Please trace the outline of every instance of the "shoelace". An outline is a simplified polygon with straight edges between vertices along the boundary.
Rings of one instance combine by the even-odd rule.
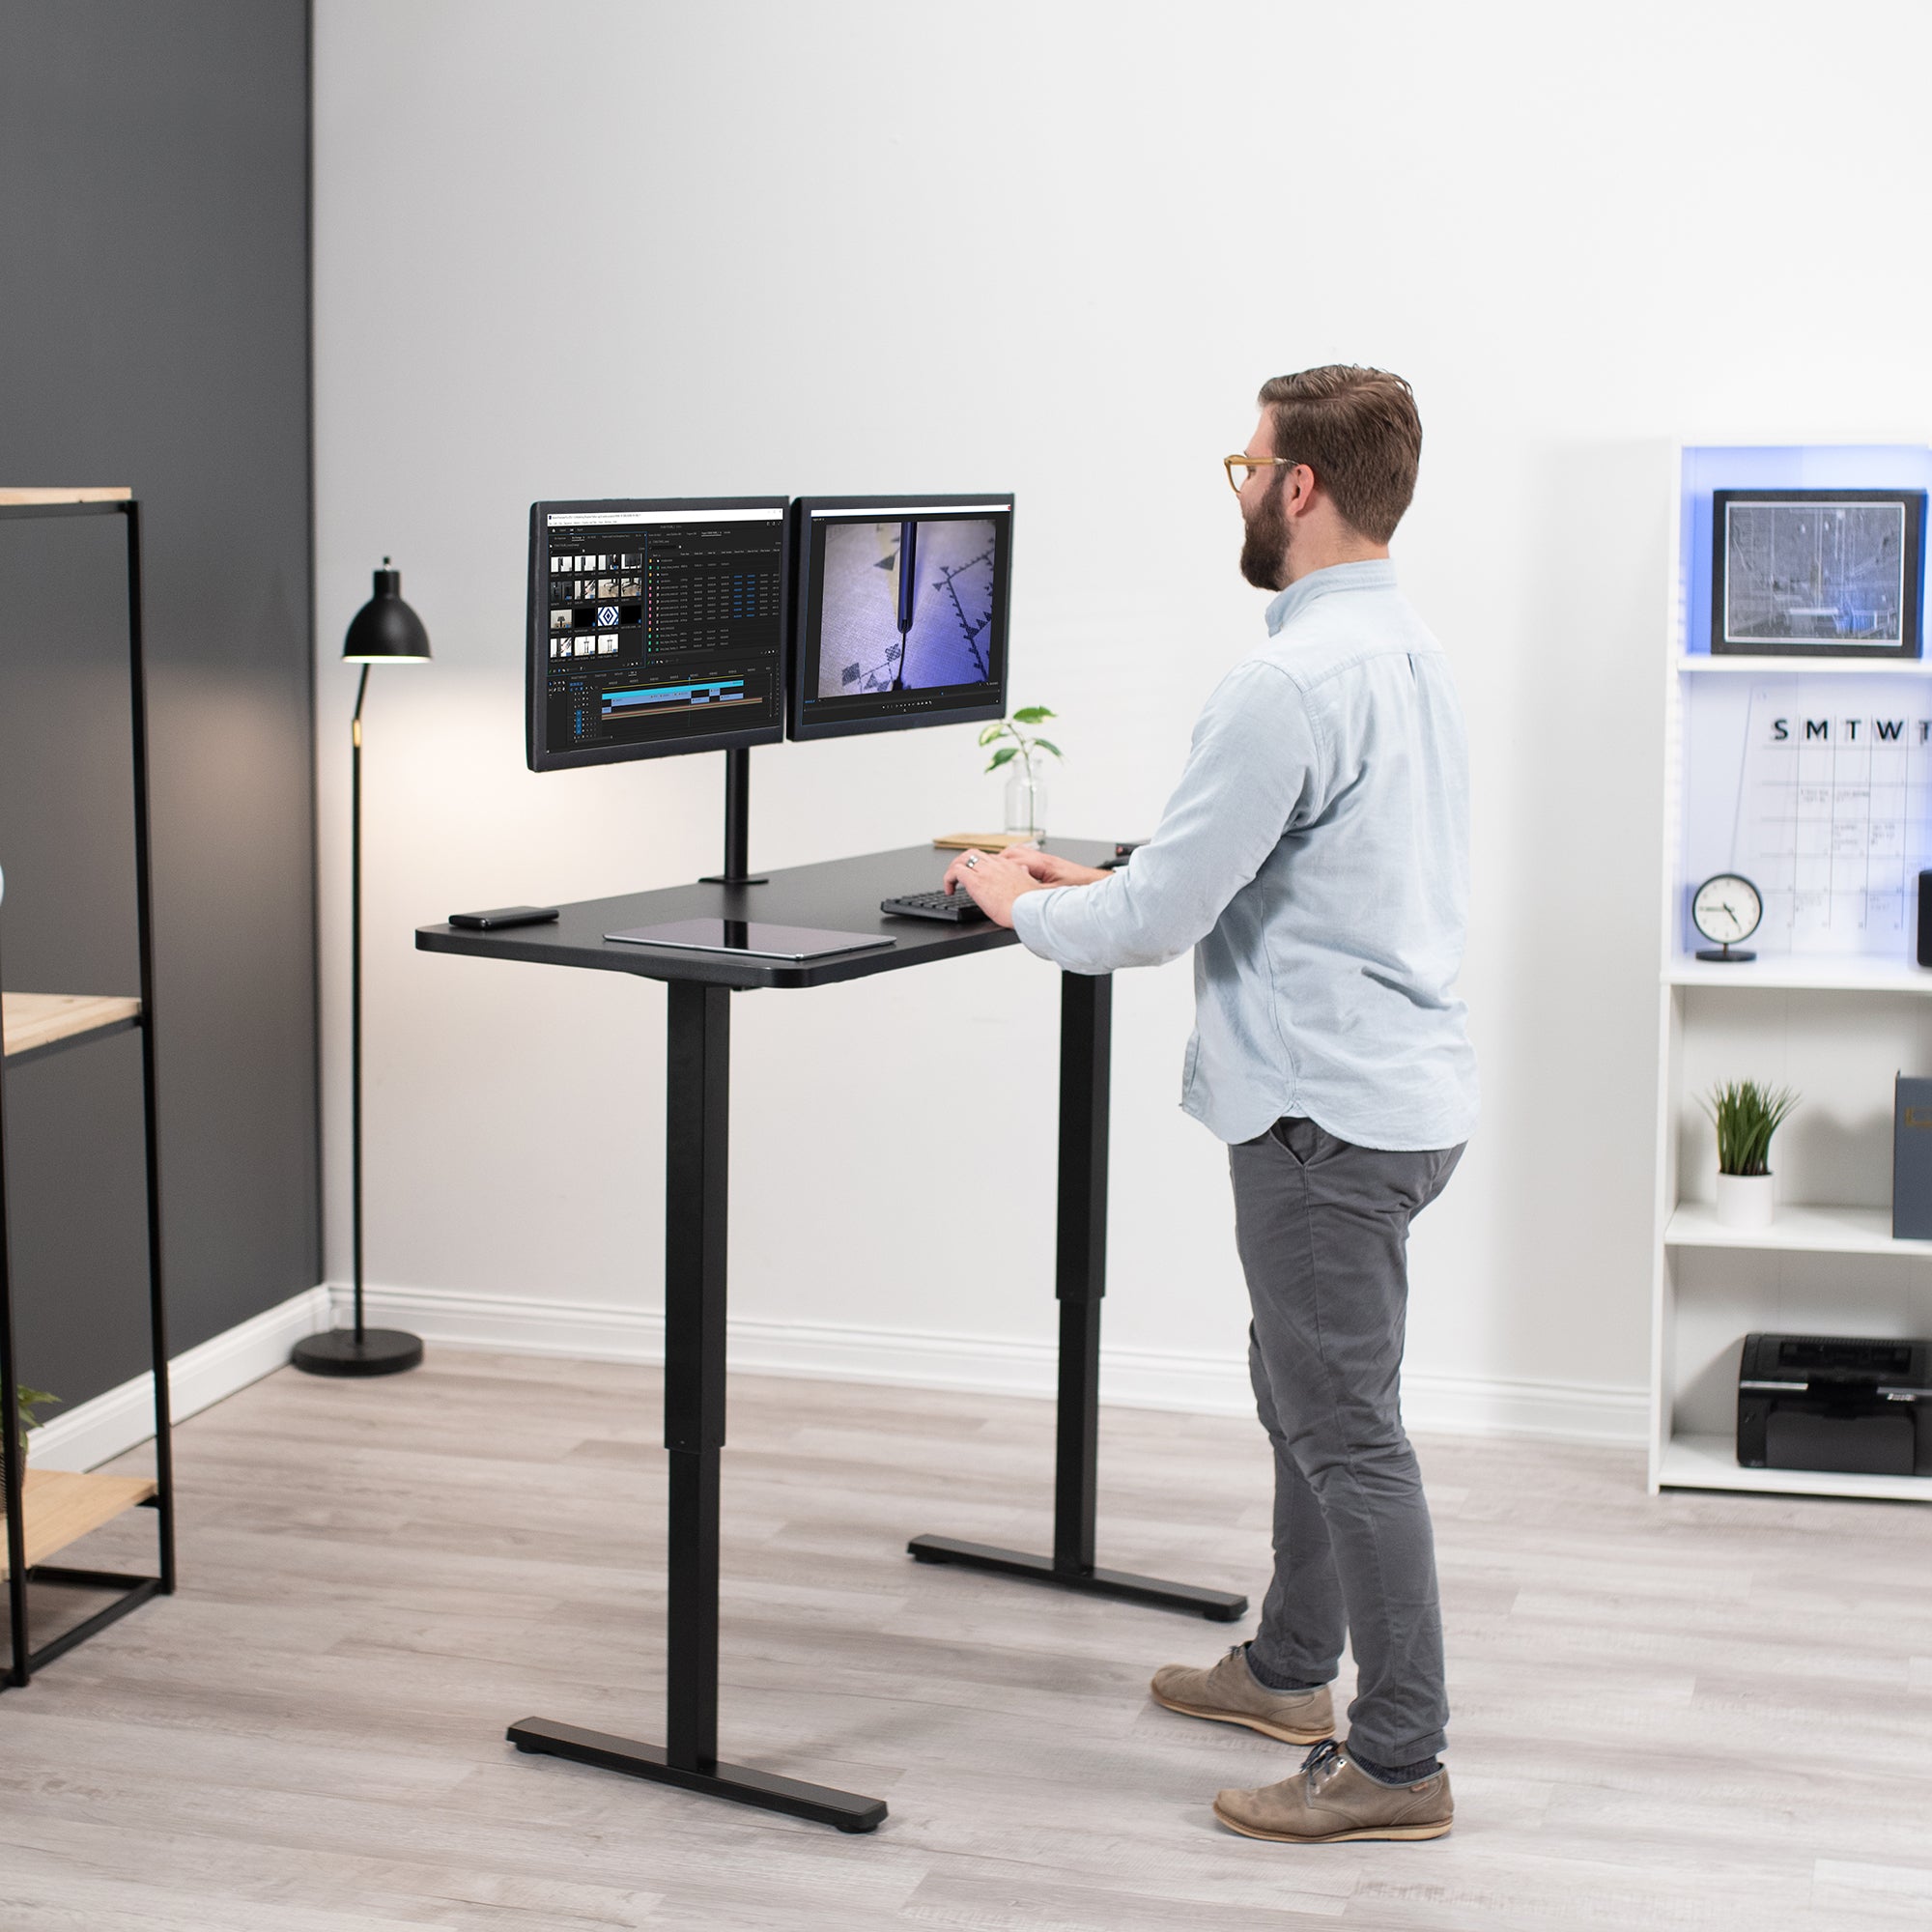
[[[1343,1768],[1346,1760],[1336,1741],[1331,1738],[1314,1746],[1304,1760],[1300,1770],[1310,1777],[1310,1791],[1318,1790]]]

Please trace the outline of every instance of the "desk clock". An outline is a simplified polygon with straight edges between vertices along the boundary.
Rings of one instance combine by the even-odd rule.
[[[1750,881],[1736,873],[1722,873],[1707,879],[1695,892],[1690,909],[1695,929],[1714,946],[1696,952],[1697,960],[1740,964],[1753,959],[1755,953],[1735,949],[1757,930],[1763,912],[1761,894]]]

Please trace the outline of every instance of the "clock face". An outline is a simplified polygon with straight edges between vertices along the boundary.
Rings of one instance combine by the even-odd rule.
[[[1737,874],[1719,874],[1698,887],[1692,902],[1692,917],[1698,932],[1717,945],[1736,945],[1752,935],[1762,919],[1762,900],[1756,888],[1747,880]]]

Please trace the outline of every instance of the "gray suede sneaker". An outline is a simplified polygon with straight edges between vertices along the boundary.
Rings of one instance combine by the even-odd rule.
[[[1308,1691],[1286,1692],[1269,1690],[1256,1679],[1247,1662],[1244,1645],[1236,1645],[1209,1670],[1171,1664],[1156,1671],[1150,1688],[1153,1699],[1165,1708],[1192,1717],[1243,1725],[1282,1742],[1308,1746],[1329,1738],[1333,1731],[1332,1698],[1326,1685]]]
[[[1316,1747],[1296,1775],[1258,1790],[1223,1789],[1212,1804],[1216,1818],[1231,1829],[1252,1837],[1293,1843],[1325,1843],[1357,1840],[1418,1840],[1442,1836],[1452,1828],[1454,1807],[1446,1769],[1411,1784],[1392,1786],[1371,1777],[1349,1756],[1346,1747],[1330,1742]]]

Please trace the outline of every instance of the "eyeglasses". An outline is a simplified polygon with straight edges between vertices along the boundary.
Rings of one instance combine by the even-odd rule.
[[[1255,458],[1242,454],[1225,456],[1223,460],[1232,490],[1238,496],[1253,469],[1265,467],[1293,466],[1297,459],[1282,458]],[[1243,472],[1237,475],[1237,469]]]

